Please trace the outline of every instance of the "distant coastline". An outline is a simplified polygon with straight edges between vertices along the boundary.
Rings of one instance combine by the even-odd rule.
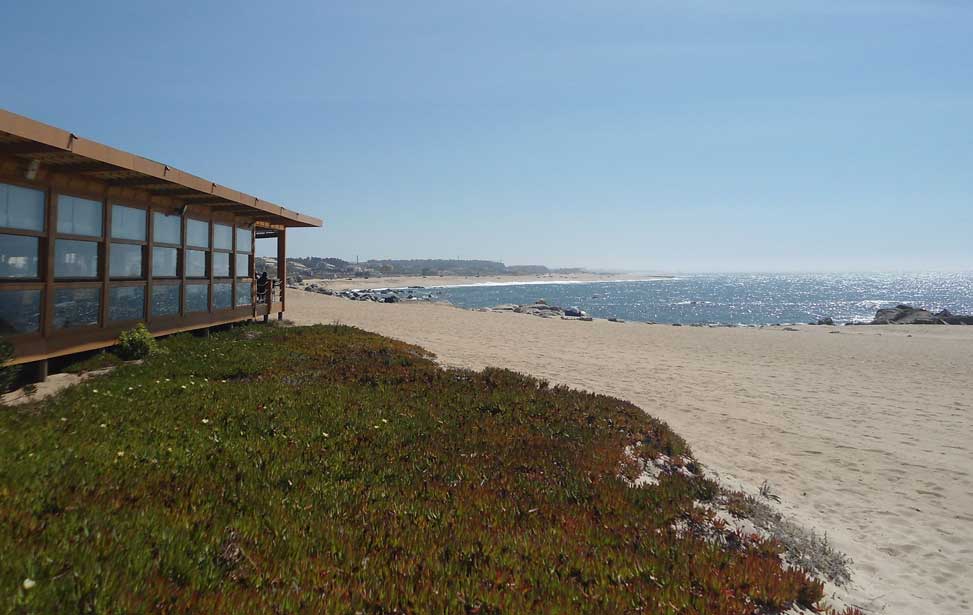
[[[314,283],[339,291],[344,290],[372,290],[418,288],[442,288],[488,286],[540,285],[563,284],[577,284],[595,282],[625,282],[673,279],[675,276],[661,275],[641,275],[629,273],[608,273],[578,272],[576,273],[551,273],[531,275],[527,274],[515,275],[511,274],[472,276],[445,275],[441,276],[393,276],[371,277],[350,277],[338,279],[315,279],[307,278],[302,281],[305,286]]]

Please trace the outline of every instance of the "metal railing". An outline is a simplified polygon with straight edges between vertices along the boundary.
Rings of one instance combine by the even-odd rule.
[[[271,279],[266,280],[266,287],[262,288],[259,282],[257,284],[257,296],[256,300],[258,304],[265,304],[270,305],[282,302],[283,292],[283,285],[279,280]]]

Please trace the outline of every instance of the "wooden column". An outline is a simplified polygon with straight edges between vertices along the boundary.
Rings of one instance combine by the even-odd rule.
[[[42,301],[41,333],[45,338],[49,338],[55,331],[53,326],[55,298],[54,300],[54,275],[57,210],[56,193],[51,187],[46,190],[46,236],[45,255],[43,263],[42,281],[44,282],[44,291]]]
[[[111,203],[110,190],[102,202],[103,207],[102,236],[102,248],[100,251],[102,256],[102,260],[99,264],[99,272],[102,283],[101,294],[100,325],[103,329],[108,324],[109,296],[110,264],[111,215],[110,203]]]
[[[277,270],[278,283],[280,286],[280,292],[281,312],[278,312],[278,320],[282,320],[285,307],[286,283],[286,228],[277,231]]]
[[[146,300],[145,313],[146,321],[150,326],[153,318],[152,303],[153,284],[152,280],[153,234],[154,230],[153,215],[153,208],[149,206],[146,210],[146,244],[144,248],[143,267],[146,282],[145,291],[145,302]]]

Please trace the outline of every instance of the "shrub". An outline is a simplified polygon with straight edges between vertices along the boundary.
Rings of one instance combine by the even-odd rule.
[[[143,323],[139,323],[137,326],[130,330],[121,333],[118,340],[117,353],[122,359],[129,360],[141,359],[146,357],[157,350],[157,345],[156,340]]]

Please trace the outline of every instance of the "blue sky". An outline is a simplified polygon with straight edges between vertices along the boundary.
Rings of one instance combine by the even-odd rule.
[[[365,2],[17,2],[5,8],[0,106],[326,219],[325,229],[292,231],[288,253],[353,258],[490,258],[503,262],[666,271],[971,269],[973,249],[973,4],[964,0],[589,2],[375,1]]]

